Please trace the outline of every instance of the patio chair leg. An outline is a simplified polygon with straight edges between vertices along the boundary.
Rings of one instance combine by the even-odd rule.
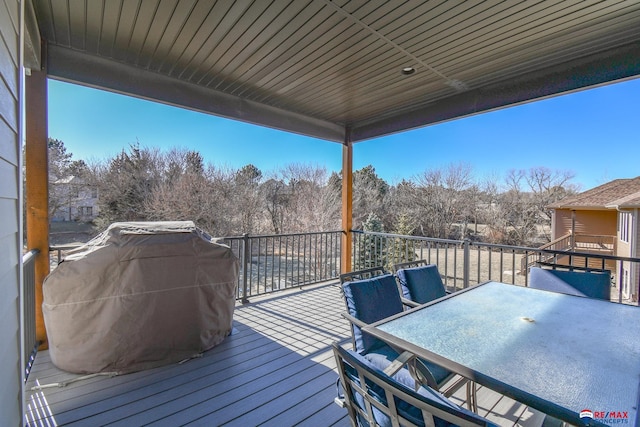
[[[341,384],[340,379],[339,377],[336,381],[336,396],[334,399],[334,403],[338,405],[338,406],[342,408],[346,408],[345,396],[344,395],[341,391]]]
[[[476,383],[472,381],[469,380],[467,383],[467,405],[469,410],[475,413],[477,413],[478,408],[477,407]]]

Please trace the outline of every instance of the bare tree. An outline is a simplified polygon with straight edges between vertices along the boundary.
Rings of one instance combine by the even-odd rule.
[[[551,231],[551,212],[547,209],[548,205],[578,191],[578,187],[569,182],[575,175],[570,171],[554,171],[544,167],[536,167],[528,170],[510,170],[505,177],[506,190],[499,199],[505,232],[504,243],[523,245],[534,245],[550,241]]]
[[[435,169],[427,170],[416,178],[417,184],[415,188],[415,202],[420,209],[419,214],[421,219],[419,225],[424,235],[441,238],[460,237],[458,232],[454,233],[453,224],[465,215],[468,211],[467,201],[464,196],[464,192],[470,190],[472,183],[472,169],[470,165],[464,164],[452,164],[443,169]]]
[[[287,210],[291,197],[289,186],[282,179],[274,178],[270,178],[261,185],[261,190],[265,200],[265,208],[272,227],[275,234],[282,234],[284,227],[285,211]]]
[[[259,187],[262,181],[263,175],[259,169],[250,163],[237,171],[234,178],[234,189],[231,195],[233,201],[231,214],[233,215],[236,222],[235,230],[245,233],[257,233],[263,230],[262,224],[264,205],[263,198],[259,191]]]
[[[215,214],[211,210],[211,186],[204,172],[204,162],[199,152],[184,150],[178,150],[174,149],[167,154],[162,162],[165,166],[162,180],[153,189],[149,197],[145,199],[145,217],[151,220],[191,220],[197,225],[210,233],[215,232]]]
[[[302,164],[291,164],[267,174],[250,164],[238,170],[205,165],[201,155],[196,151],[174,149],[165,154],[135,144],[111,160],[91,166],[89,177],[99,186],[102,223],[126,220],[192,220],[213,235],[271,232],[277,233],[333,230],[340,228],[341,192],[341,176],[337,173],[328,174],[326,168]],[[427,170],[413,180],[404,180],[391,188],[370,165],[354,172],[354,226],[359,228],[370,215],[385,229],[434,237],[459,239],[469,236],[469,223],[475,224],[474,231],[478,236],[477,223],[485,222],[487,239],[494,242],[525,245],[550,235],[550,214],[546,206],[577,191],[577,187],[570,183],[573,174],[563,171],[553,171],[543,167],[510,171],[503,180],[489,179],[481,185],[475,184],[471,166],[467,164],[452,164],[443,168]],[[54,144],[64,170],[73,170],[73,164],[61,143]]]
[[[550,241],[551,235],[551,227],[552,211],[547,207],[552,203],[579,192],[580,188],[576,185],[569,182],[576,176],[573,172],[560,170],[551,170],[545,167],[537,167],[529,170],[526,176],[527,183],[535,197],[534,202],[543,220],[541,225],[541,229],[546,241]]]
[[[460,192],[461,199],[465,201],[460,206],[458,231],[460,239],[469,238],[478,238],[478,222],[480,215],[480,207],[482,199],[482,193],[480,187],[476,184],[472,184],[466,189]],[[473,224],[473,230],[469,229],[469,224]]]
[[[308,231],[331,230],[337,229],[340,219],[340,208],[339,195],[329,183],[327,168],[304,164],[295,163],[287,166],[282,170],[282,174],[289,186],[289,201],[286,222],[287,227],[293,231]]]
[[[503,181],[496,173],[485,178],[480,184],[479,203],[476,211],[478,219],[477,221],[484,224],[485,228],[481,232],[485,240],[491,243],[502,243],[506,234],[506,225],[505,220],[506,216],[502,212],[503,205],[499,203],[499,200],[501,191],[498,185]]]

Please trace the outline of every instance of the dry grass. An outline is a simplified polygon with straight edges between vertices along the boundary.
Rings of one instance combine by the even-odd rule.
[[[521,263],[523,255],[507,251],[500,252],[496,251],[481,250],[471,249],[469,256],[469,285],[472,285],[492,280],[513,284],[525,285],[525,275],[521,273]],[[453,290],[462,288],[464,284],[464,249],[450,247],[446,249],[431,250],[430,253],[423,250],[422,254],[417,250],[416,256],[437,265],[446,285]]]

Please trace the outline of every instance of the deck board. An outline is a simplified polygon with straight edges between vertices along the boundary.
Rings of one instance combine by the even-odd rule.
[[[26,424],[30,426],[90,426],[103,425],[128,427],[142,425],[165,426],[187,425],[196,426],[332,426],[341,427],[349,425],[346,410],[334,404],[336,378],[335,365],[330,346],[335,340],[350,347],[350,331],[347,323],[339,314],[345,309],[338,287],[333,284],[325,284],[298,291],[279,293],[253,299],[249,304],[237,305],[234,315],[234,332],[219,345],[202,355],[186,362],[114,377],[97,377],[74,382],[62,387],[47,388],[27,392]],[[488,389],[479,388],[480,413],[502,426],[540,427],[542,415]],[[39,352],[27,385],[27,390],[38,384],[43,385],[72,380],[80,376],[56,369],[47,351]],[[451,399],[464,405],[464,387]]]

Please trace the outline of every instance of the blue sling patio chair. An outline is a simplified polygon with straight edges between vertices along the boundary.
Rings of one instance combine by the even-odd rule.
[[[609,270],[583,271],[569,270],[549,269],[537,267],[531,267],[529,273],[528,287],[539,289],[592,298],[606,300],[610,300],[611,284],[611,274]]]
[[[425,260],[418,260],[393,265],[394,269],[402,295],[402,300],[404,304],[415,307],[445,296],[447,293],[441,277],[435,264],[427,264]]]
[[[384,342],[362,331],[363,327],[393,315],[400,313],[404,310],[394,275],[385,272],[383,268],[379,267],[340,275],[341,288],[347,310],[343,315],[350,323],[354,350],[377,365],[383,367],[390,364],[399,357],[399,353]],[[427,361],[417,360],[414,362],[416,367],[415,372],[421,382],[439,390],[454,378],[455,374],[437,365]],[[445,395],[451,395],[468,381],[461,377],[444,391]]]
[[[336,398],[337,403],[347,408],[352,426],[434,426],[438,427],[461,426],[495,426],[490,421],[453,403],[437,391],[427,386],[414,387],[413,380],[406,367],[384,371],[357,353],[343,348],[333,342],[333,349],[343,393]]]

